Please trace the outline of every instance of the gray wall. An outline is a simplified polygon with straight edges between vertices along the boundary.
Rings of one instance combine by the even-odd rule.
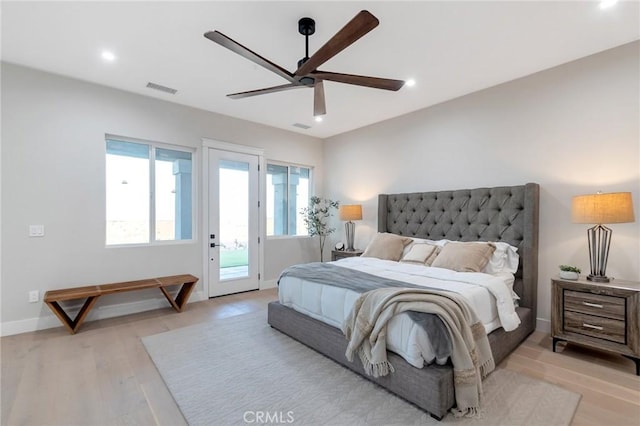
[[[149,247],[105,248],[105,158],[105,133],[192,147],[201,148],[203,137],[228,142],[263,148],[268,159],[314,166],[316,190],[321,193],[323,176],[322,140],[216,114],[10,64],[2,63],[2,323],[8,330],[41,327],[51,323],[40,319],[51,314],[43,303],[27,303],[27,291],[37,289],[43,293],[49,289],[102,283],[181,273],[202,274],[202,242]],[[265,280],[274,280],[284,266],[317,258],[315,242],[306,237],[265,241]],[[100,301],[92,316],[100,317],[110,305],[133,304],[129,310],[138,310],[133,300],[162,298],[160,292],[110,297]],[[28,238],[29,224],[45,224],[45,238]],[[198,231],[203,232],[202,220],[198,201]]]
[[[363,203],[364,220],[356,225],[356,246],[364,248],[376,229],[376,195],[380,193],[468,188],[538,182],[541,186],[539,297],[539,327],[547,328],[550,309],[550,278],[557,273],[559,264],[574,264],[589,272],[586,232],[587,225],[570,223],[571,196],[585,193],[631,191],[634,200],[636,223],[610,225],[614,231],[607,274],[621,279],[640,280],[640,140],[639,41],[400,117],[328,139],[325,145],[325,164],[332,165],[325,179],[325,195],[344,201]]]

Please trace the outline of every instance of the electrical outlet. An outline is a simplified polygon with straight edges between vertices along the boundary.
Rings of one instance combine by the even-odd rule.
[[[45,233],[44,225],[30,225],[29,228],[29,237],[44,237]]]
[[[35,303],[39,301],[39,291],[37,290],[33,290],[28,292],[28,301],[31,303]]]

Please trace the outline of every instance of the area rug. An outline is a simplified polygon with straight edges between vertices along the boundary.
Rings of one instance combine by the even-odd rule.
[[[143,343],[188,423],[193,426],[205,425],[267,424],[330,425],[439,425],[453,423],[463,425],[569,425],[580,399],[580,395],[499,367],[484,382],[483,412],[481,417],[457,419],[448,414],[440,423],[414,406],[267,325],[266,311],[220,319],[143,338]]]

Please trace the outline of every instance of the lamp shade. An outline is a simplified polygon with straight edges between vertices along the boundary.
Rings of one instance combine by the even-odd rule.
[[[358,220],[362,220],[362,206],[358,204],[356,205],[340,205],[339,210],[339,214],[340,220],[347,221]]]
[[[617,193],[600,193],[574,196],[572,202],[572,222],[577,223],[599,224],[622,223],[634,222],[634,216],[631,192],[619,192]]]

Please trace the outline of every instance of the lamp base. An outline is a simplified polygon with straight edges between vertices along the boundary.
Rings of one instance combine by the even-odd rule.
[[[591,274],[587,276],[587,280],[589,281],[598,282],[603,282],[607,283],[611,281],[610,280],[607,276],[591,275]]]
[[[587,230],[589,246],[589,253],[591,273],[587,276],[587,280],[595,282],[610,282],[609,278],[605,275],[606,271],[612,233],[611,229],[605,226],[599,224]]]
[[[355,227],[355,223],[351,221],[349,221],[345,223],[345,230],[347,242],[347,246],[346,251],[354,251],[354,245]]]

